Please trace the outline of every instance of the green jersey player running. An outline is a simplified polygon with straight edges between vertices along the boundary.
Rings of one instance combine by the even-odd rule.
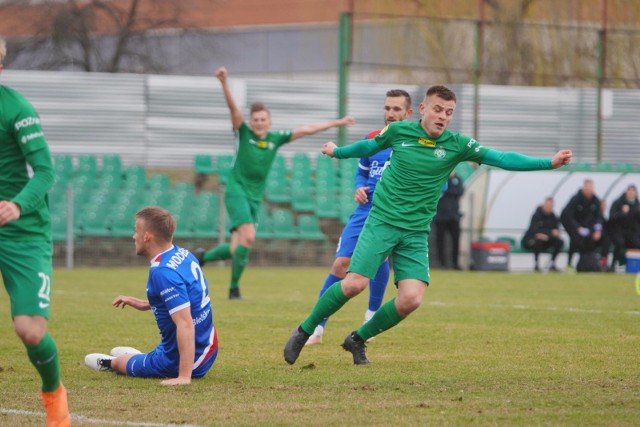
[[[47,427],[71,425],[66,391],[60,380],[60,371],[57,345],[47,331],[51,299],[52,253],[51,226],[47,194],[54,181],[54,173],[50,152],[41,126],[39,117],[33,106],[18,92],[0,84],[0,272],[11,303],[11,314],[16,333],[26,348],[28,358],[40,375],[42,383],[41,394],[46,412],[46,423]],[[0,38],[0,73],[3,68],[2,63],[6,55],[6,43]]]
[[[232,233],[230,243],[220,245],[209,251],[198,249],[194,252],[201,264],[213,261],[231,259],[231,277],[229,295],[229,299],[241,299],[239,288],[239,281],[249,257],[249,252],[255,240],[257,217],[268,175],[279,147],[291,141],[335,127],[353,124],[354,120],[350,117],[310,124],[291,130],[273,132],[269,130],[271,126],[271,118],[269,110],[261,103],[251,104],[249,124],[245,123],[242,112],[237,105],[228,83],[228,74],[226,68],[220,67],[214,75],[220,80],[227,105],[230,111],[232,126],[236,136],[236,151],[234,161],[225,192],[225,204],[231,222],[230,227]]]
[[[310,314],[293,332],[284,349],[284,358],[289,365],[295,363],[307,339],[322,320],[334,314],[349,300],[364,290],[384,259],[392,255],[394,267],[394,282],[398,289],[398,296],[384,304],[367,323],[347,335],[342,346],[352,353],[354,364],[369,364],[365,351],[366,340],[396,325],[421,305],[425,289],[429,285],[428,236],[442,188],[452,170],[462,161],[470,161],[517,171],[554,169],[569,163],[572,155],[571,150],[561,150],[551,158],[534,158],[513,152],[502,152],[486,148],[468,136],[451,132],[447,128],[453,116],[456,105],[456,95],[444,85],[429,88],[420,106],[422,120],[418,122],[395,122],[388,125],[375,139],[361,141],[339,149],[333,142],[326,143],[321,150],[325,154],[338,159],[369,156],[376,152],[389,147],[394,151],[375,191],[372,209],[358,240],[346,277],[329,288],[317,302]]]

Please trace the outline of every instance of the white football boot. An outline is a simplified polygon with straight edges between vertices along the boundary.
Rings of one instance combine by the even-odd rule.
[[[115,347],[110,351],[110,355],[114,357],[117,357],[125,355],[133,355],[142,354],[142,352],[132,347],[122,346],[118,346],[120,347]]]
[[[111,367],[109,362],[115,358],[111,356],[104,354],[97,353],[93,353],[85,356],[85,365],[90,368],[97,371],[114,371]]]

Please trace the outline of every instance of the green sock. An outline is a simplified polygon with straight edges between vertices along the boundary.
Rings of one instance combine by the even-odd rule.
[[[231,278],[230,289],[239,289],[239,281],[245,267],[248,261],[249,256],[250,248],[246,247],[242,245],[238,245],[235,250],[231,258],[232,260],[232,271]]]
[[[26,346],[28,357],[40,375],[42,380],[42,392],[54,392],[59,386],[60,382],[60,371],[57,347],[54,341],[50,335],[46,333],[43,339],[35,346]]]
[[[309,334],[313,333],[315,329],[324,319],[329,317],[340,309],[349,299],[343,293],[341,289],[341,282],[339,281],[330,286],[318,300],[308,317],[302,322],[301,327],[303,330]]]
[[[209,262],[229,259],[231,258],[230,245],[227,243],[218,246],[209,251],[205,252],[202,259],[206,262]]]
[[[372,318],[361,326],[357,331],[357,333],[364,341],[400,323],[403,319],[398,313],[395,307],[395,298],[382,305],[376,312]]]

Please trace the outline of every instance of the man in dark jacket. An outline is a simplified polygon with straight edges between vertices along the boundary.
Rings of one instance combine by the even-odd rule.
[[[539,262],[539,254],[544,251],[551,249],[551,259],[549,271],[558,271],[555,262],[557,256],[562,248],[563,242],[560,236],[559,226],[560,222],[553,210],[554,206],[554,202],[552,197],[547,197],[542,205],[538,207],[533,215],[528,229],[523,236],[521,244],[523,248],[533,252],[534,254],[534,271],[540,271]]]
[[[561,213],[561,222],[570,237],[570,244],[568,254],[567,269],[572,268],[572,258],[574,253],[584,254],[590,252],[595,252],[598,248],[602,257],[606,257],[608,248],[603,248],[604,220],[601,209],[601,204],[600,200],[594,193],[594,184],[592,180],[586,179],[577,194],[572,197]]]
[[[434,218],[434,223],[436,234],[436,245],[438,258],[442,267],[447,268],[450,264],[453,269],[460,270],[458,261],[459,255],[460,223],[461,215],[459,211],[459,200],[464,191],[463,181],[452,171],[448,179],[448,188],[443,192],[438,204],[436,214]],[[451,257],[450,262],[447,262],[445,246],[446,235],[449,235],[451,240]]]
[[[626,249],[640,249],[640,203],[637,196],[637,189],[635,185],[629,185],[624,193],[616,200],[612,204],[609,217],[608,229],[613,247],[613,255],[610,270],[615,270],[616,263],[626,264],[625,253]]]

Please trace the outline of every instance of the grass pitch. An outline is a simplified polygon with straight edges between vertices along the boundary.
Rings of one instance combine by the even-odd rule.
[[[369,366],[353,366],[350,354],[339,347],[347,333],[360,325],[367,302],[367,291],[350,302],[330,320],[322,345],[305,348],[295,366],[285,364],[281,351],[290,334],[311,309],[328,270],[324,268],[248,268],[243,279],[244,302],[227,300],[228,268],[206,267],[220,343],[218,359],[207,376],[185,387],[165,388],[156,380],[134,379],[88,370],[82,360],[90,352],[107,352],[116,345],[132,346],[148,352],[160,339],[151,313],[111,307],[112,298],[122,293],[144,298],[147,268],[55,270],[51,331],[60,349],[63,380],[67,388],[75,425],[252,425],[588,425],[637,426],[640,414],[640,298],[635,292],[632,275],[590,274],[523,274],[434,271],[422,307],[399,325],[376,338],[368,347]],[[39,381],[11,327],[7,294],[2,292],[0,310],[0,426],[44,425],[43,412],[37,393]],[[388,287],[386,300],[397,294],[392,284]]]

